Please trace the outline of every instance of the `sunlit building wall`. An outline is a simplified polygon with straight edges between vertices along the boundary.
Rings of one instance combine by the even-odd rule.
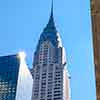
[[[28,67],[25,62],[23,58],[19,57],[19,54],[15,55],[1,56],[0,59],[0,100],[31,100],[32,92],[32,86],[33,82],[32,77],[28,69]]]

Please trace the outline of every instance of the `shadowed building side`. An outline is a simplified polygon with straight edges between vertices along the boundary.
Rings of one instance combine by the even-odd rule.
[[[91,0],[91,8],[92,22],[93,37],[94,54],[94,58],[95,68],[96,82],[96,88],[97,96],[97,100],[100,100],[100,0]]]

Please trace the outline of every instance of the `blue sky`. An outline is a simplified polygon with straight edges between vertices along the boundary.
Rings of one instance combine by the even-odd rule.
[[[71,76],[71,100],[96,100],[95,91],[95,85],[94,70],[93,57],[92,38],[90,10],[90,4],[89,0],[54,0],[54,17],[56,25],[57,28],[62,38],[63,45],[65,48],[68,61],[68,68],[70,72]],[[32,60],[35,49],[40,35],[43,29],[46,25],[48,21],[50,13],[51,1],[52,0],[0,0],[0,55],[13,54],[17,53],[19,51],[24,50],[27,54],[27,62],[30,67],[32,66]]]

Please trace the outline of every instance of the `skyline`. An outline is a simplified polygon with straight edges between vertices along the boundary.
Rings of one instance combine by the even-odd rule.
[[[94,75],[93,54],[92,41],[91,22],[89,9],[90,2],[86,0],[80,1],[82,0],[72,1],[74,2],[70,1],[62,0],[64,1],[54,1],[54,17],[57,29],[60,34],[61,35],[63,44],[66,50],[68,62],[68,66],[71,76],[71,86],[72,100],[95,100],[95,84]],[[31,1],[33,0],[26,1],[14,0],[16,1],[11,0],[8,2],[0,1],[0,28],[1,26],[0,33],[1,37],[0,38],[0,55],[4,55],[7,53],[15,53],[21,50],[25,50],[28,56],[28,63],[31,67],[32,65],[32,60],[35,48],[37,44],[37,42],[42,31],[46,25],[49,19],[51,5],[51,1],[50,0],[40,1]],[[80,55],[82,55],[82,58],[80,58]],[[77,95],[76,88],[78,92],[78,94]],[[33,13],[35,12],[40,12],[38,13]],[[6,44],[10,43],[9,44],[9,45]]]

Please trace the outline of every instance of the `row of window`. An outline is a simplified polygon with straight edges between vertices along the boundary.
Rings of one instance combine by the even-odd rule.
[[[51,98],[47,98],[47,99],[48,100],[61,100],[63,98],[59,97],[54,98],[53,99]],[[46,99],[40,99],[41,100],[46,100]]]

